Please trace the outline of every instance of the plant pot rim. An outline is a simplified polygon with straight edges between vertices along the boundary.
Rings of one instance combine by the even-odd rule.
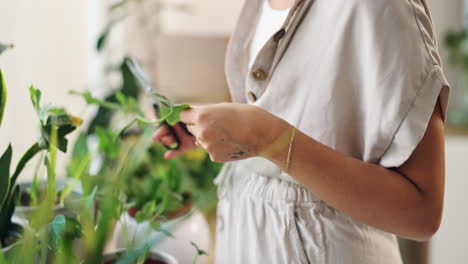
[[[24,205],[19,204],[15,206],[15,214],[19,212],[20,213],[33,211],[37,209],[37,206],[25,205]],[[58,180],[55,182],[59,184],[56,185],[56,189],[61,189],[59,188],[65,186],[67,182],[71,181],[72,180],[68,180],[64,179],[65,180]],[[69,196],[70,195],[82,196],[82,194],[80,190],[74,189],[70,192]],[[54,210],[55,211],[65,209],[65,206],[62,204],[55,204],[53,208]],[[27,181],[18,183],[20,187],[30,186],[32,183],[32,181]],[[42,184],[46,181],[42,181],[38,184]],[[23,189],[21,188],[20,188],[22,193]]]
[[[20,242],[21,239],[23,235],[22,232],[19,232],[19,239],[12,244],[1,248],[2,252],[5,253],[12,249],[13,247],[17,246]],[[12,222],[13,225],[17,227],[22,231],[25,229],[24,224],[19,221],[18,221],[14,219]]]
[[[149,254],[149,258],[154,257],[159,258],[157,259],[165,262],[169,264],[178,264],[178,262],[175,257],[167,253],[162,252],[158,251],[152,251],[150,250]],[[103,258],[103,262],[112,260],[117,256],[126,252],[126,249],[122,248],[113,251],[105,254]]]
[[[159,220],[163,222],[168,222],[176,219],[181,218],[190,214],[194,211],[194,204],[192,203],[187,203],[179,208],[173,212],[170,213],[167,218],[160,219],[156,219],[154,220]],[[127,215],[133,219],[135,218],[136,213],[140,211],[142,209],[131,208],[126,211]]]

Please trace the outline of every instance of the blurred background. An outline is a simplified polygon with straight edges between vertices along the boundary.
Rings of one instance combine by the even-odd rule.
[[[81,98],[69,94],[69,90],[85,91],[90,90],[94,94],[104,96],[117,88],[122,81],[118,66],[124,56],[130,54],[138,58],[158,89],[176,101],[193,103],[229,101],[224,76],[224,60],[225,48],[243,2],[238,0],[182,0],[148,1],[131,0],[123,1],[97,0],[13,0],[0,0],[0,43],[13,44],[14,48],[0,56],[0,63],[9,87],[9,101],[3,127],[0,131],[0,145],[3,149],[9,142],[16,146],[15,160],[19,160],[18,153],[24,152],[39,134],[30,127],[37,123],[34,110],[30,103],[28,87],[32,84],[44,92],[44,100],[66,106],[69,112],[87,119],[96,113],[86,109]],[[468,91],[466,81],[468,63],[463,30],[467,25],[468,1],[462,0],[428,0],[439,40],[439,48],[444,57],[445,69],[452,87],[451,106],[446,141],[447,164],[445,209],[443,222],[438,234],[427,244],[401,242],[408,258],[407,263],[468,263],[468,197],[465,190],[468,186]],[[64,163],[66,157],[60,156]]]

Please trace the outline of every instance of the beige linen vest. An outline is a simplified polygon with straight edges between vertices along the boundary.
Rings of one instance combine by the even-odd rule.
[[[446,113],[449,90],[442,68],[430,15],[425,0],[296,0],[283,26],[270,38],[256,58],[251,69],[248,68],[249,45],[256,28],[262,0],[246,0],[238,24],[229,44],[226,61],[226,74],[233,101],[257,105],[285,120],[309,136],[335,150],[363,161],[379,164],[385,167],[398,167],[406,161],[422,138],[439,95],[444,117]],[[279,177],[285,180],[295,181],[283,173],[272,163],[259,157],[233,163],[267,176]]]

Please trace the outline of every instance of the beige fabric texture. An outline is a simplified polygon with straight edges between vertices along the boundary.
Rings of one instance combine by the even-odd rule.
[[[226,61],[226,74],[233,101],[257,105],[285,120],[312,138],[337,151],[363,161],[378,164],[388,168],[400,166],[408,159],[423,136],[435,105],[439,96],[444,118],[447,110],[449,86],[443,72],[430,14],[425,0],[296,0],[282,28],[285,32],[283,38],[273,35],[256,57],[252,67],[248,67],[250,41],[255,31],[260,8],[264,0],[247,0],[229,46]],[[274,230],[285,230],[287,221],[277,221],[282,207],[271,208],[270,203],[258,193],[280,193],[289,188],[295,188],[296,192],[304,192],[303,187],[272,163],[262,158],[253,158],[231,163],[217,179],[221,190],[219,218],[224,224],[218,235],[221,241],[217,248],[217,263],[399,263],[399,254],[394,236],[353,221],[322,202],[331,214],[312,213],[295,219],[306,224],[301,229],[303,244],[307,244],[307,238],[316,233],[316,224],[321,226],[322,246],[319,254],[306,254],[298,259],[287,258],[290,241],[296,239],[286,233],[279,238]],[[269,183],[262,187],[269,190],[249,195],[248,190],[258,182],[275,181],[274,188]],[[298,211],[304,212],[303,206],[309,203],[293,199],[282,205],[293,203]],[[249,227],[249,232],[234,236],[235,230],[241,231],[243,227]],[[265,80],[251,73],[259,70],[265,73]],[[236,181],[244,181],[243,188],[234,188]],[[251,238],[259,243],[245,242]],[[257,240],[262,236],[264,245]],[[293,215],[304,215],[297,211]]]

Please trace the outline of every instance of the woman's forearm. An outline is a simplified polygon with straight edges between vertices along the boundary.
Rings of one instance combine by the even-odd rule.
[[[394,170],[387,169],[378,165],[367,163],[340,153],[318,142],[297,130],[295,140],[294,138],[289,174],[329,205],[359,221],[391,233],[417,240],[424,240],[431,236],[437,228],[432,226],[433,213],[438,211],[431,207],[433,204],[408,178]],[[285,165],[289,149],[287,145],[274,155],[266,157],[282,167]]]
[[[340,153],[297,131],[293,146],[289,174],[324,201],[331,206],[361,222],[404,237],[420,240],[427,239],[437,230],[443,205],[443,176],[444,172],[443,149],[443,123],[439,113],[435,113],[429,124],[426,134],[421,142],[406,163],[393,171],[377,165],[367,163]],[[220,104],[195,107],[181,113],[181,120],[186,124],[189,131],[196,137],[198,144],[208,152],[214,162],[223,162],[246,159],[251,157],[260,156],[271,160],[280,167],[284,168],[288,154],[289,133],[291,126],[286,122],[263,109],[252,105],[224,103]]]

